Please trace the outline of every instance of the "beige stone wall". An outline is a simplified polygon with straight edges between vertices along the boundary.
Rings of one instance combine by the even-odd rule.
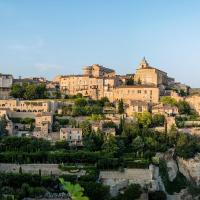
[[[85,76],[79,75],[81,76],[66,76],[61,78],[60,87],[61,87],[61,91],[69,95],[75,95],[79,93],[80,93],[84,96],[89,96],[94,99],[97,99],[103,97],[103,79],[93,77]]]
[[[50,106],[48,102],[38,101],[27,101],[11,100],[0,100],[0,108],[8,108],[13,111],[24,112],[36,112],[34,113],[41,112],[48,112],[50,108]]]
[[[190,96],[186,98],[185,97],[185,101],[187,101],[193,109],[195,109],[198,114],[200,115],[200,96],[198,95],[192,95],[194,96]]]
[[[147,111],[148,112],[149,111],[149,107],[147,103],[146,105],[132,105],[128,106],[125,110],[125,114],[126,113],[128,117],[131,117],[135,114],[133,113],[142,113]]]
[[[111,69],[103,67],[103,66],[96,64],[91,65],[93,66],[84,67],[83,70],[83,75],[97,77],[111,77],[115,76],[115,71]]]
[[[136,73],[134,77],[135,82],[138,83],[139,79],[141,82],[141,84],[148,85],[160,85],[165,84],[163,85],[167,84],[167,75],[166,73],[161,71],[154,68],[141,68],[136,70]]]
[[[70,146],[81,145],[82,145],[82,129],[80,128],[61,128],[60,131],[60,140],[64,140],[68,141]]]
[[[10,96],[10,89],[9,88],[5,89],[6,88],[2,89],[4,88],[0,88],[0,99],[8,99]]]
[[[93,99],[100,99],[103,97],[108,97],[112,102],[113,98],[113,90],[115,86],[119,83],[117,77],[111,78],[100,78],[85,76],[79,75],[81,76],[66,76],[61,78],[60,87],[61,85],[61,91],[69,95],[75,95],[79,93],[86,97],[90,97]]]
[[[158,103],[159,99],[159,90],[157,87],[133,86],[121,86],[123,87],[118,87],[114,89],[114,100],[118,100],[123,99],[126,103],[126,101],[135,100],[139,100],[151,103]]]

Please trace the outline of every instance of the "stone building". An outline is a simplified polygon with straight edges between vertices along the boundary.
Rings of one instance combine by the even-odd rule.
[[[104,67],[98,64],[93,64],[92,66],[88,66],[83,68],[83,75],[97,77],[115,77],[115,75],[116,75],[114,70],[107,68]]]
[[[118,100],[123,99],[125,103],[126,102],[131,100],[144,101],[150,103],[158,103],[159,101],[159,88],[154,86],[142,85],[134,85],[130,86],[120,86],[114,89],[113,94],[114,92],[114,100]]]
[[[7,100],[0,100],[0,108],[8,108],[12,111],[21,112],[30,112],[34,113],[49,112],[53,112],[55,111],[57,107],[57,103],[53,101],[37,100],[22,100],[11,99]]]
[[[164,85],[168,85],[168,78],[167,73],[156,68],[150,66],[144,57],[140,64],[138,69],[137,69],[134,77],[135,83],[145,85],[153,85],[157,86]]]
[[[61,128],[60,131],[60,140],[66,140],[69,144],[69,146],[80,146],[84,145],[82,143],[83,136],[82,133],[82,129],[80,128]]]
[[[61,76],[60,79],[60,88],[62,92],[68,95],[75,95],[79,93],[83,95],[85,97],[90,97],[95,100],[100,99],[103,97],[108,97],[112,102],[113,98],[113,90],[118,84],[119,86],[119,80],[118,76],[115,76],[115,71],[98,65],[92,65],[92,66],[84,68],[83,71],[83,75],[75,75]]]
[[[145,58],[144,58],[136,71],[135,75],[131,74],[123,76],[116,75],[115,71],[111,69],[106,68],[97,64],[83,68],[83,75],[75,75],[63,76],[59,77],[60,88],[62,92],[68,95],[75,95],[79,93],[85,97],[89,97],[93,99],[101,99],[102,97],[106,97],[112,102],[122,99],[126,101],[129,100],[137,100],[153,103],[158,103],[160,95],[164,94],[165,87],[169,86],[170,84],[174,83],[174,79],[168,77],[166,72],[160,70],[149,65]],[[127,84],[129,83],[131,79],[131,83]]]
[[[165,105],[161,103],[162,104],[158,104],[152,107],[152,113],[155,114],[161,114],[165,115],[172,116],[179,114],[177,106]]]
[[[12,87],[13,81],[13,76],[8,74],[1,74],[0,72],[0,99],[8,99],[10,95],[11,85]]]
[[[52,132],[53,116],[53,114],[51,113],[38,113],[37,115],[36,113],[35,120],[35,128],[34,133],[33,135],[37,137],[47,137],[50,132]]]
[[[146,111],[147,112],[149,112],[151,107],[150,104],[144,101],[136,100],[131,100],[128,102],[129,103],[125,105],[125,113],[126,113],[128,117],[130,117],[134,115],[134,113],[142,113]]]

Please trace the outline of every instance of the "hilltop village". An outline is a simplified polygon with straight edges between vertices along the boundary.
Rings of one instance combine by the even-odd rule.
[[[72,184],[79,184],[84,190],[83,194],[91,200],[172,199],[198,199],[200,195],[200,137],[200,90],[192,88],[175,80],[162,70],[152,66],[143,57],[134,74],[120,75],[116,74],[115,70],[104,67],[98,64],[84,67],[81,75],[58,75],[51,81],[41,77],[21,78],[16,79],[11,74],[0,74],[0,186],[0,198],[24,199],[27,197],[43,199],[71,199],[70,194],[58,186],[59,176]]]

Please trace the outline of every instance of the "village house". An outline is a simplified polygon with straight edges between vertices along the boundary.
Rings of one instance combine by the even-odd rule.
[[[81,128],[61,128],[60,131],[60,140],[66,140],[69,144],[69,146],[81,146],[83,145],[82,142],[83,139],[82,130]]]
[[[53,118],[53,114],[51,113],[38,113],[35,117],[35,129],[33,133],[34,136],[37,137],[47,137],[50,132],[51,134],[52,130]]]
[[[151,107],[150,104],[144,101],[135,100],[131,100],[126,104],[125,105],[125,113],[126,113],[128,117],[130,117],[134,115],[134,113],[138,113],[149,112]]]
[[[57,110],[57,105],[58,103],[53,101],[43,100],[24,100],[10,99],[8,100],[0,100],[0,108],[8,108],[13,111],[18,112],[31,112],[35,113],[48,112],[55,112],[56,108]]]
[[[165,105],[162,103],[155,105],[152,107],[152,113],[155,114],[161,114],[171,116],[177,115],[179,114],[177,106],[167,105]]]

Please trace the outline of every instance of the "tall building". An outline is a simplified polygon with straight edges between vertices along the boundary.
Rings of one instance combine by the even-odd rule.
[[[119,86],[119,80],[118,76],[115,75],[115,71],[111,69],[106,68],[96,64],[91,66],[83,68],[83,75],[75,75],[61,76],[60,79],[60,88],[62,92],[68,95],[75,95],[79,93],[83,95],[85,97],[90,97],[93,99],[100,99],[103,97],[108,96],[112,101],[113,97],[113,90],[118,84]]]
[[[10,95],[9,96],[11,88],[11,87],[13,83],[13,76],[8,74],[0,74],[0,99],[8,99]]]
[[[154,67],[150,66],[146,59],[144,58],[143,58],[140,64],[138,69],[137,69],[135,74],[134,77],[135,84],[144,85],[152,85],[158,87],[159,87],[161,93],[163,93],[163,92],[167,85],[168,86],[174,83],[174,79],[169,77],[168,77],[167,73]]]

